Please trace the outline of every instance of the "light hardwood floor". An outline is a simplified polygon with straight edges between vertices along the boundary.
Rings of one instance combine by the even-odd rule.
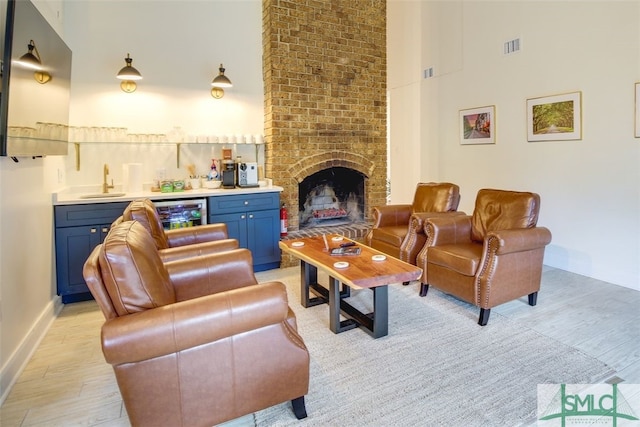
[[[3,427],[26,426],[130,426],[127,418],[111,367],[104,362],[99,343],[100,328],[104,319],[94,301],[66,305],[54,323],[0,409],[0,423]],[[537,306],[533,309],[519,300],[499,306],[491,311],[524,323],[540,333],[572,346],[606,363],[617,371],[618,380],[636,384],[640,384],[640,292],[559,270],[545,267]],[[257,274],[259,281],[278,280],[279,269]],[[253,419],[251,415],[226,424],[237,426],[253,426]]]

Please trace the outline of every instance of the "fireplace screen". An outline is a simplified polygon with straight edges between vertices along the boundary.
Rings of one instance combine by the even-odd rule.
[[[300,229],[320,226],[324,227],[363,222],[365,209],[364,200],[364,175],[352,169],[341,167],[334,167],[317,172],[304,179],[299,185],[299,195]]]

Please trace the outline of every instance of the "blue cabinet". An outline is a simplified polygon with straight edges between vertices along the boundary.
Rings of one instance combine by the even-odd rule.
[[[249,249],[252,253],[254,271],[262,271],[279,267],[281,253],[278,245],[280,233],[279,206],[279,192],[257,193],[214,196],[210,197],[208,209],[209,214],[208,223],[225,223],[228,229],[229,237],[237,239],[241,247]]]
[[[109,230],[111,224],[124,210],[129,202],[117,202],[114,203],[56,206],[54,208],[57,293],[61,296],[63,303],[67,303],[92,299],[92,297],[82,275],[82,270],[85,262],[94,247],[101,243]]]
[[[92,299],[82,273],[84,263],[93,249],[104,240],[113,221],[122,214],[130,201],[116,202],[61,205],[54,206],[57,293],[61,296],[63,304]],[[208,223],[223,222],[227,224],[230,237],[238,239],[240,246],[251,250],[255,271],[261,271],[280,267],[279,230],[279,192],[275,191],[214,196],[208,196]]]

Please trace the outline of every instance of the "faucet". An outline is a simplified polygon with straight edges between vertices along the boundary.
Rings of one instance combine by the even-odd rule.
[[[113,182],[113,178],[110,186],[107,181],[107,177],[109,174],[109,168],[107,164],[104,164],[103,171],[103,176],[102,193],[107,194],[109,189],[113,189],[114,187]]]

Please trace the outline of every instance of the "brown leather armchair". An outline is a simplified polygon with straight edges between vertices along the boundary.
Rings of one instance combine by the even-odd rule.
[[[191,256],[223,251],[239,248],[238,240],[228,238],[226,223],[209,224],[193,227],[165,230],[153,202],[149,198],[133,200],[125,209],[122,216],[116,220],[112,226],[124,221],[138,221],[147,229],[152,236],[156,246],[160,251],[163,261],[173,260]]]
[[[416,257],[426,241],[426,237],[423,231],[423,223],[426,218],[456,211],[460,200],[459,189],[457,185],[449,183],[417,183],[413,204],[401,204],[381,206],[373,208],[374,225],[366,237],[367,245],[411,264],[416,265]]]
[[[541,278],[544,249],[551,240],[551,233],[546,227],[536,227],[540,205],[540,197],[536,193],[483,189],[478,192],[473,215],[453,216],[426,219],[424,226],[427,242],[417,258],[417,265],[423,269],[420,296],[426,296],[430,285],[480,307],[479,325],[487,325],[491,307],[528,295],[529,306],[536,305]]]
[[[97,246],[86,261],[83,272],[86,282],[106,318],[101,334],[102,348],[106,361],[112,365],[129,418],[133,426],[212,426],[291,399],[296,418],[306,418],[304,399],[309,383],[309,354],[297,329],[295,317],[288,304],[285,286],[280,281],[257,284],[252,268],[251,254],[246,248],[163,263],[147,230],[135,220],[114,225],[101,245]]]

